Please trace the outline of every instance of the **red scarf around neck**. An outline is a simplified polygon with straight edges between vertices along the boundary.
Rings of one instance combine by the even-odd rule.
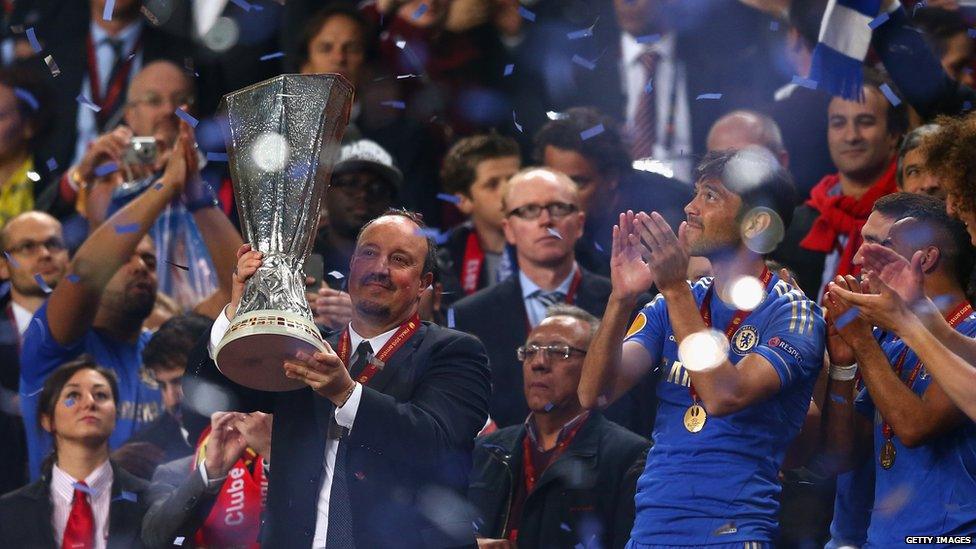
[[[811,191],[811,197],[805,203],[819,211],[820,215],[815,221],[807,235],[800,243],[801,248],[829,254],[836,248],[838,236],[845,235],[848,239],[842,251],[835,275],[858,275],[859,268],[853,264],[853,258],[861,243],[861,230],[873,208],[875,201],[883,196],[897,191],[896,180],[896,164],[893,160],[888,167],[862,197],[858,199],[841,194],[830,196],[831,190],[840,183],[838,174],[827,175]]]

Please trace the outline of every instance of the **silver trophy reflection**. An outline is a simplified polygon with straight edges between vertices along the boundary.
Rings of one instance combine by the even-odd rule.
[[[218,370],[236,383],[259,390],[284,391],[304,387],[303,382],[285,378],[281,364],[301,351],[309,353],[328,349],[315,324],[305,296],[305,277],[301,269],[312,247],[322,201],[349,117],[354,88],[339,74],[288,75],[277,77],[225,95],[220,103],[223,127],[241,227],[246,241],[263,254],[263,265],[245,284],[242,300],[229,327],[215,351]]]

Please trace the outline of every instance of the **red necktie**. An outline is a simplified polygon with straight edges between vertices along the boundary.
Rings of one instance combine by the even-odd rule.
[[[642,90],[631,129],[631,155],[634,160],[653,156],[653,149],[656,139],[656,91],[653,87],[654,76],[659,55],[651,52],[644,52],[638,56],[638,60],[644,69],[647,77],[645,86]]]
[[[94,518],[92,509],[83,489],[75,488],[72,503],[72,507],[66,525],[63,538],[62,549],[92,549],[94,545]],[[83,480],[79,485],[87,487]]]

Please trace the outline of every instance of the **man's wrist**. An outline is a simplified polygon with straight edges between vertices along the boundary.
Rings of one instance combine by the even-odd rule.
[[[856,362],[850,365],[844,365],[830,364],[828,373],[831,380],[838,381],[852,381],[856,376],[858,368],[858,364]]]
[[[636,304],[639,293],[632,294],[620,292],[616,290],[612,290],[608,300],[608,304],[616,304],[628,310],[632,309]]]
[[[352,395],[358,383],[350,379],[351,383],[348,388],[341,393],[334,399],[331,399],[337,408],[341,408],[347,403],[349,399]]]

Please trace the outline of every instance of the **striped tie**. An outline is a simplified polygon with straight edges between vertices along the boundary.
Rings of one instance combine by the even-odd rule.
[[[532,296],[539,301],[546,309],[557,303],[562,303],[567,295],[560,291],[545,292],[541,290],[537,290]]]
[[[631,148],[632,159],[636,160],[653,156],[653,149],[656,139],[656,91],[653,87],[655,71],[659,57],[658,53],[644,52],[638,56],[638,61],[645,70],[646,82],[639,100],[635,116],[630,128]]]

